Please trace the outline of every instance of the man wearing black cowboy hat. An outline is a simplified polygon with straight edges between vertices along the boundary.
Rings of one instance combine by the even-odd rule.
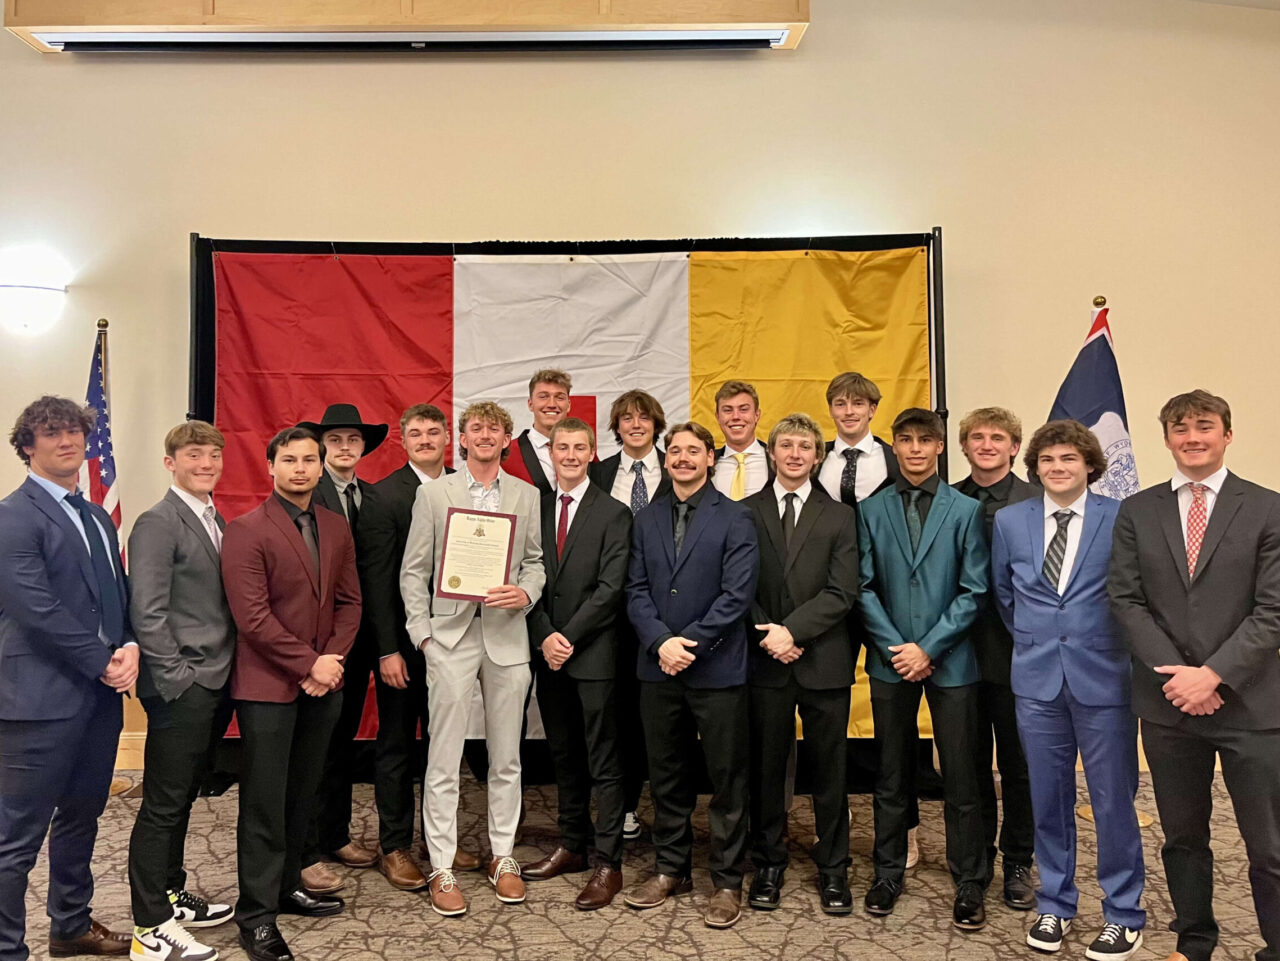
[[[348,867],[365,868],[378,864],[378,853],[351,839],[349,832],[355,751],[354,740],[360,724],[371,673],[377,668],[377,645],[365,617],[346,663],[343,705],[326,758],[316,817],[302,861],[303,886],[316,893],[331,893],[343,887],[343,879],[321,861],[322,854],[330,856]],[[356,477],[356,467],[361,458],[378,447],[388,435],[388,424],[365,424],[356,405],[331,404],[319,422],[302,422],[297,426],[310,429],[322,439],[325,452],[324,468],[313,501],[347,519],[354,535],[358,532],[360,510],[368,484]]]

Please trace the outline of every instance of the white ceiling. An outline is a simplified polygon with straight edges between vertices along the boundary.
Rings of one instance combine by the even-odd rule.
[[[1280,0],[1201,0],[1201,2],[1215,3],[1229,5],[1280,10]]]

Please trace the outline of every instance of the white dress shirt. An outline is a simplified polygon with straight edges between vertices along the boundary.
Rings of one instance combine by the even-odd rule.
[[[578,509],[589,485],[588,479],[584,477],[581,483],[571,490],[565,491],[557,485],[556,490],[556,511],[557,531],[559,527],[560,516],[566,508],[568,512],[568,522],[565,530],[571,529]],[[567,506],[559,499],[566,494],[572,498]]]
[[[1056,587],[1059,594],[1063,593],[1069,581],[1079,546],[1083,525],[1083,519],[1088,493],[1087,488],[1079,498],[1066,508],[1061,507],[1046,494],[1043,499],[1044,507],[1044,554],[1047,555],[1050,544],[1058,529],[1058,523],[1054,515],[1058,510],[1070,510],[1073,515],[1068,522],[1067,533],[1067,541]]]
[[[438,478],[434,478],[422,471],[410,460],[409,465],[418,478],[420,485],[424,485],[445,476],[445,472],[442,465],[441,473]]]
[[[528,436],[548,484],[554,488],[556,484],[554,469],[550,456],[550,438],[542,434],[535,428],[530,428]]]
[[[717,456],[712,482],[714,487],[723,494],[729,495],[737,468],[737,453],[745,454],[744,466],[745,472],[745,496],[749,496],[761,490],[767,483],[769,470],[767,457],[764,446],[754,439],[746,451],[736,452],[726,444],[724,456]]]
[[[812,490],[812,481],[806,480],[802,486],[793,492],[787,490],[776,477],[773,483],[773,490],[778,501],[779,519],[785,515],[785,498],[788,493],[794,493],[797,498],[797,503],[794,509],[797,520]]]
[[[1181,527],[1185,545],[1187,538],[1187,522],[1189,510],[1194,498],[1190,485],[1194,482],[1176,469],[1171,480],[1171,486],[1177,495]],[[1219,493],[1227,475],[1227,470],[1225,465],[1213,474],[1199,482],[1207,488],[1204,495],[1206,504],[1206,525],[1212,513]]]
[[[878,443],[870,431],[856,444],[850,445],[837,436],[832,451],[826,455],[819,472],[818,481],[836,502],[841,500],[840,484],[846,462],[843,452],[851,448],[858,450],[855,492],[859,502],[872,494],[888,477],[884,448]]]
[[[201,501],[195,496],[175,485],[171,485],[171,489],[196,516],[204,530],[208,531],[216,549],[220,552],[222,538],[221,531],[217,529],[216,512],[211,494],[207,503]],[[213,514],[210,520],[206,520],[206,513],[209,508],[213,508]]]
[[[619,467],[610,492],[613,498],[629,506],[635,478],[634,465],[637,461],[628,455],[625,450],[620,453]],[[661,481],[661,472],[656,447],[651,447],[648,453],[638,461],[642,466],[642,472],[648,497],[651,502]]]

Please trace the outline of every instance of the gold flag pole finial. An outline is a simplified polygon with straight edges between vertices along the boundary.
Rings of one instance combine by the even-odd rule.
[[[108,329],[109,323],[106,318],[99,318],[96,323],[97,329],[100,331],[105,331]]]
[[[1107,300],[1105,296],[1099,295],[1093,298],[1093,306],[1096,308],[1101,308],[1106,306]]]

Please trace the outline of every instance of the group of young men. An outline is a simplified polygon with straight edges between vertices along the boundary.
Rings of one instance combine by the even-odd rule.
[[[410,406],[399,422],[408,463],[374,485],[356,477],[357,462],[388,435],[347,403],[274,436],[265,454],[274,490],[258,508],[226,524],[213,503],[225,440],[211,424],[192,420],[169,431],[164,454],[174,485],[131,529],[127,583],[111,519],[76,487],[93,411],[45,396],[21,413],[10,437],[30,476],[0,507],[0,961],[24,960],[26,878],[48,832],[50,954],[130,954],[140,961],[214,961],[189,929],[235,920],[250,958],[290,960],[277,915],[338,915],[343,878],[324,862],[378,868],[397,889],[424,890],[440,915],[467,912],[460,872],[483,868],[499,902],[523,902],[526,882],[590,871],[575,906],[602,909],[623,891],[623,839],[640,833],[635,809],[646,776],[653,804],[654,873],[622,894],[626,906],[648,910],[692,889],[692,814],[703,779],[710,784],[707,926],[725,929],[741,917],[745,863],[755,868],[745,901],[760,911],[779,908],[788,861],[785,833],[798,711],[807,748],[823,761],[811,771],[819,902],[828,915],[852,912],[845,749],[855,665],[864,646],[879,760],[874,795],[874,879],[863,900],[867,913],[889,915],[902,894],[916,812],[917,709],[927,699],[941,768],[954,926],[980,930],[999,858],[1005,904],[1036,913],[1026,944],[1045,952],[1061,950],[1076,913],[1076,753],[1082,758],[1097,827],[1104,926],[1084,951],[1090,959],[1128,958],[1142,944],[1144,865],[1136,815],[1138,714],[1163,829],[1179,961],[1207,961],[1216,944],[1209,828],[1215,757],[1219,757],[1248,855],[1265,961],[1280,958],[1280,495],[1225,471],[1232,419],[1226,401],[1200,390],[1172,398],[1159,414],[1175,477],[1119,504],[1087,490],[1107,466],[1096,437],[1076,421],[1052,421],[1033,433],[1022,457],[1035,487],[1011,473],[1023,443],[1019,420],[1001,407],[970,412],[958,433],[971,475],[953,488],[937,475],[946,430],[937,413],[914,407],[896,414],[890,445],[869,433],[881,396],[876,384],[853,371],[835,377],[826,394],[836,440],[803,412],[781,417],[759,441],[760,400],[750,383],[727,381],[714,398],[724,447],[698,422],[668,424],[656,398],[634,389],[613,401],[609,425],[622,450],[600,461],[593,427],[570,415],[570,377],[543,369],[529,383],[534,426],[515,438],[510,413],[491,401],[469,405],[457,421],[458,470],[443,464],[453,440],[445,413],[428,403]],[[121,725],[120,695],[135,683],[148,720],[143,799],[128,852],[135,931],[117,935],[90,917],[92,851]],[[212,904],[187,889],[182,856],[192,802],[234,704],[241,737],[238,904]],[[477,602],[442,596],[443,542],[450,509],[515,516],[510,580]],[[533,681],[558,785],[559,845],[531,864],[513,857],[523,811],[520,744]],[[371,675],[376,686],[378,851],[350,837],[353,742]],[[456,805],[473,704],[483,712],[488,807],[486,859],[459,846]],[[421,776],[423,848],[414,860],[414,780]],[[992,770],[993,748],[1001,779],[1002,824]]]

